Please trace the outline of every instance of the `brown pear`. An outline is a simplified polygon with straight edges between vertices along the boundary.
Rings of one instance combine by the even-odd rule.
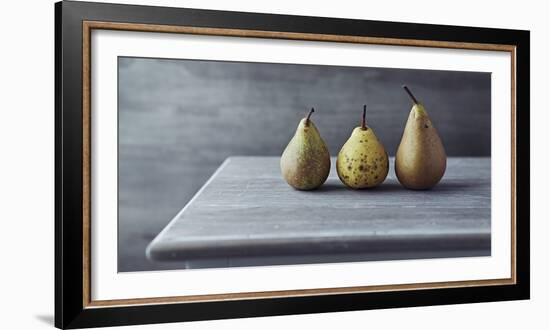
[[[405,187],[411,189],[429,189],[436,185],[444,175],[446,168],[446,153],[443,144],[437,131],[429,117],[423,105],[417,101],[417,100],[407,87],[403,87],[414,103],[409,115],[395,158],[395,173],[400,183]]]

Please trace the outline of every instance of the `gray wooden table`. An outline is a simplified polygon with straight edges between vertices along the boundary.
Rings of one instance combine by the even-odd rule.
[[[357,191],[346,188],[338,179],[334,168],[335,160],[328,180],[319,190],[307,192],[293,190],[280,176],[279,157],[232,157],[227,159],[194,197],[151,243],[147,249],[148,259],[158,262],[179,261],[192,268],[381,260],[449,257],[490,256],[490,158],[449,158],[447,172],[438,186],[428,191],[413,191],[402,188],[393,174],[393,159],[390,160],[390,172],[385,182],[375,189]]]

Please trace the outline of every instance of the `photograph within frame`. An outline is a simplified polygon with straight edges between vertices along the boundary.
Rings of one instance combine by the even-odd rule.
[[[129,39],[130,43],[126,43],[125,34],[114,33],[111,31],[142,31],[143,26],[136,27],[138,30],[129,29],[127,24],[116,24],[101,22],[89,22],[90,27],[98,25],[100,27],[97,31],[105,30],[106,29],[110,31],[104,36],[110,36],[106,40],[111,40],[110,45],[115,52],[111,52],[105,53],[107,62],[101,61],[99,63],[105,63],[109,69],[109,72],[114,72],[114,77],[111,73],[110,76],[116,78],[107,85],[103,83],[95,89],[97,93],[108,93],[105,95],[110,95],[107,99],[103,97],[98,99],[100,101],[94,103],[95,111],[101,110],[101,108],[108,109],[116,109],[116,103],[106,103],[102,101],[112,99],[116,100],[116,94],[117,86],[116,82],[117,62],[117,54],[125,57],[130,45],[131,52],[146,54],[151,52],[148,49],[153,45],[153,49],[158,49],[154,45],[164,47],[166,42],[170,43],[176,40],[169,35],[165,38],[158,39],[159,35],[152,39],[147,38],[145,34],[141,34],[145,39],[137,39],[133,38]],[[192,37],[191,40],[198,40],[193,35],[199,36],[199,38],[203,36],[210,40],[225,40],[224,42],[218,46],[211,45],[208,49],[213,46],[215,50],[222,45],[226,51],[232,49],[227,47],[231,43],[230,40],[235,40],[236,43],[233,46],[234,52],[237,51],[233,56],[241,56],[243,46],[256,48],[258,44],[249,42],[253,39],[241,38],[243,35],[241,31],[236,32],[232,30],[218,29],[212,29],[208,28],[204,29],[198,28],[193,28],[190,30],[186,27],[177,26],[177,27],[172,26],[166,27],[151,26],[147,25],[146,28],[152,28],[154,32],[159,32],[159,30],[166,31],[182,33],[191,33],[189,36],[181,35],[185,38]],[[440,55],[446,56],[449,54],[461,54],[463,49],[468,50],[486,50],[493,51],[495,54],[501,52],[504,54],[508,53],[506,63],[515,63],[514,59],[515,53],[512,51],[516,48],[510,46],[502,45],[469,44],[465,45],[461,43],[457,44],[444,42],[443,43],[427,41],[426,45],[423,40],[418,45],[416,40],[406,40],[405,45],[408,43],[414,46],[420,45],[421,46],[429,45],[426,49],[426,54],[430,54],[431,50],[429,47],[434,47],[439,46],[444,47]],[[391,284],[391,290],[400,290],[400,288],[411,288],[409,287],[418,288],[424,288],[433,287],[437,288],[452,287],[459,287],[464,285],[464,283],[469,283],[469,285],[486,285],[489,283],[492,285],[515,283],[515,268],[514,264],[515,260],[515,256],[511,255],[512,264],[510,268],[511,277],[502,279],[498,277],[495,279],[484,279],[483,275],[480,275],[482,279],[480,280],[473,280],[479,277],[466,277],[469,279],[464,281],[448,280],[430,280],[410,286],[407,284]],[[328,293],[333,292],[368,292],[377,290],[378,285],[374,283],[366,285],[358,284],[349,284],[341,288],[337,285],[332,284],[320,286],[313,286],[313,288],[321,287],[319,290],[315,289],[316,292]],[[120,281],[129,276],[136,279],[148,277],[154,273],[156,277],[165,278],[161,281],[171,281],[172,276],[171,272],[153,272],[149,275],[150,272],[129,272],[127,276],[121,277],[116,275],[115,283],[110,280],[110,279],[101,286],[106,287],[100,291],[107,293],[104,289],[108,288],[111,285],[126,287],[128,283],[124,285],[125,281],[121,282]],[[362,44],[365,43],[368,47],[370,43],[375,47],[381,46],[389,50],[392,48],[385,46],[389,44],[393,44],[394,41],[390,39],[380,43],[378,38],[363,37],[359,38],[355,37],[351,37],[349,42]],[[297,40],[298,43],[293,44],[302,44],[317,40],[315,35],[305,35],[302,42],[302,35],[300,33],[298,38],[295,34],[289,33],[283,33],[283,36],[276,32],[277,38],[281,38],[286,39],[288,34],[288,39]],[[119,299],[114,296],[115,292],[121,292],[124,296],[128,295],[124,293],[130,288],[123,289],[122,291],[111,286],[111,290],[114,292],[107,295],[113,298],[106,298],[113,300],[109,304],[115,304],[121,301],[141,301],[141,299],[132,299],[128,300],[124,298],[123,300]],[[292,290],[287,293],[286,291],[277,291],[277,295],[287,296],[287,294],[292,296],[306,294],[311,291],[307,288],[296,290]],[[173,50],[182,54],[188,54],[190,50],[196,55],[196,52],[188,47],[181,47],[176,44]],[[499,76],[508,75],[510,71],[506,68],[507,64],[503,67],[504,62],[500,61],[499,72]],[[214,297],[223,297],[226,293],[211,295],[216,291],[210,292],[207,290],[205,295],[201,295],[208,299],[214,299]],[[253,37],[262,36],[265,32],[251,31],[245,31],[254,39],[259,41],[264,39],[257,39]],[[261,292],[251,292],[249,293],[259,297],[266,296],[270,296],[269,292],[270,288]],[[102,276],[102,282],[108,279],[105,276],[113,276],[105,273],[106,267],[101,266],[102,271],[98,275]],[[166,294],[164,293],[160,293],[165,289],[159,288],[161,292],[151,294],[144,296],[155,296],[162,300],[166,298],[160,298]],[[185,293],[181,298],[183,302],[187,299],[194,299],[194,293]],[[290,46],[293,42],[292,40],[288,43],[274,39],[273,42],[286,46]],[[193,57],[196,58],[219,58],[220,55],[206,54],[206,57]],[[331,36],[323,35],[322,41],[332,41]],[[113,236],[109,233],[106,233],[104,229],[102,229],[101,235],[104,237],[108,237]],[[484,60],[484,56],[479,59],[490,67],[492,62]],[[249,294],[247,289],[243,290],[238,289],[230,292],[239,292],[244,291],[243,294]],[[445,47],[460,49],[457,51],[445,51]],[[162,58],[183,58],[179,56],[159,56]],[[335,40],[339,42],[343,41],[342,36],[335,36]],[[347,51],[348,47],[341,48],[343,56]],[[404,46],[403,40],[398,40],[399,42],[395,45]],[[108,257],[111,260],[113,257],[116,262],[116,253]],[[341,265],[362,264],[364,263],[344,263]],[[268,267],[265,271],[274,272],[273,268]],[[418,49],[413,53],[424,57],[423,53],[417,53]],[[199,53],[204,52],[205,48],[199,47]],[[232,36],[234,35],[240,38],[224,38],[227,36]],[[133,45],[132,42],[140,40],[142,41],[138,44]],[[231,293],[231,297],[235,295],[240,296],[240,293]],[[424,66],[429,67],[433,67],[431,64],[427,66],[427,62],[424,62]],[[440,60],[439,62],[439,66],[446,66]],[[409,48],[405,46],[406,47],[396,47],[405,50]],[[144,48],[141,46],[148,44],[149,48]],[[515,110],[512,103],[512,116]],[[107,260],[105,258],[104,252],[101,260]],[[460,277],[454,276],[455,279],[460,279],[465,277]],[[240,44],[240,40],[245,40],[244,44]],[[300,60],[297,62],[308,63],[310,61],[301,62],[304,60]],[[514,89],[512,89],[512,100],[514,96]],[[320,46],[326,43],[322,42],[317,44]],[[416,56],[417,60],[421,59],[423,57]],[[430,57],[437,62],[437,59],[432,56]],[[108,86],[112,86],[108,90],[104,89]],[[340,269],[344,266],[338,265],[337,268]],[[514,76],[514,71],[511,71],[513,79]],[[207,273],[198,272],[206,276]],[[209,38],[209,36],[214,36],[214,39]],[[444,259],[431,259],[434,260],[446,260]],[[101,219],[107,219],[104,215]],[[226,268],[218,268],[218,270],[222,270]],[[219,39],[218,36],[223,36],[223,38]],[[105,117],[105,111],[104,114],[100,117]],[[105,49],[105,45],[100,48]],[[101,228],[106,228],[103,224]],[[399,281],[394,283],[404,283]],[[97,256],[94,260],[98,261]],[[356,47],[362,47],[360,44]],[[222,55],[225,57],[228,55],[224,54]],[[111,124],[106,123],[108,127]],[[97,270],[99,268],[95,267],[93,268]],[[178,296],[183,295],[180,292]],[[322,264],[325,265],[333,265],[331,264]],[[105,34],[97,34],[101,36]],[[341,62],[340,58],[337,62]],[[510,243],[514,244],[514,240]],[[101,250],[105,250],[104,246]],[[464,258],[468,260],[472,258]],[[100,305],[107,303],[106,301]],[[512,79],[512,84],[515,84]],[[116,83],[113,86],[112,82]],[[499,89],[502,90],[502,85]],[[99,213],[95,212],[96,216]],[[513,224],[515,219],[512,219]],[[513,247],[511,252],[514,252]],[[280,268],[283,268],[287,269],[284,266]],[[478,52],[480,54],[485,52]],[[226,292],[227,288],[223,290]],[[102,64],[103,70],[105,69]],[[193,290],[198,293],[199,291]],[[270,36],[270,33],[266,34]],[[156,54],[156,51],[152,52]],[[97,172],[96,174],[96,180],[97,178]],[[500,265],[498,269],[501,269]],[[286,279],[285,282],[290,279]],[[150,289],[145,291],[151,291]],[[158,291],[157,289],[152,291]],[[116,293],[117,296],[120,293]],[[114,90],[115,94],[112,93]],[[436,54],[438,53],[436,49]],[[108,283],[112,284],[107,285]],[[115,115],[116,111],[114,111]],[[469,261],[465,260],[469,263]]]
[[[271,265],[281,264],[483,256],[491,255],[490,217],[491,73],[476,72],[268,63],[261,63],[151,58],[119,57],[119,179],[119,202],[123,202],[119,217],[119,271]],[[315,106],[317,112],[312,119],[318,126],[332,156],[336,155],[354,127],[359,125],[361,102],[368,103],[367,120],[390,155],[395,155],[411,105],[410,100],[401,88],[406,83],[420,96],[442,138],[449,160],[446,176],[434,189],[426,191],[406,190],[395,178],[393,156],[388,179],[377,188],[361,192],[349,189],[336,178],[333,159],[330,179],[315,193],[296,192],[284,183],[277,167],[279,157],[308,106]],[[194,210],[194,218],[188,219],[189,210],[180,213],[169,231],[148,247],[149,260],[145,260],[144,249],[159,230],[154,221],[164,223],[201,188],[192,200],[197,204],[212,206],[221,203],[219,214]],[[291,207],[258,200],[262,194],[267,198],[286,201]],[[158,229],[137,235],[140,225],[144,227],[156,225]],[[325,210],[331,202],[337,203],[335,215]],[[286,213],[281,216],[267,216],[261,208],[264,203],[271,214]],[[224,181],[231,180],[231,175],[239,177],[230,183],[224,196]],[[200,186],[216,171],[216,176],[207,181],[215,188]],[[325,239],[314,243],[307,242],[316,236]],[[247,177],[245,173],[254,173],[259,180]],[[404,210],[395,220],[396,209]],[[200,195],[215,197],[216,203]],[[216,170],[224,162],[222,174]],[[224,226],[224,219],[232,224]]]

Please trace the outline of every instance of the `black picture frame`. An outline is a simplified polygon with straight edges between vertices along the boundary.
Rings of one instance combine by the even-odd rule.
[[[341,19],[174,8],[63,1],[55,4],[55,234],[55,326],[61,328],[75,328],[265,316],[346,311],[371,309],[528,299],[530,290],[529,191],[530,142],[529,137],[530,97],[530,31]],[[82,221],[85,195],[83,135],[83,25],[83,21],[96,21],[265,31],[422,40],[433,41],[511,45],[515,47],[516,101],[516,146],[515,215],[517,219],[515,231],[516,284],[510,285],[491,285],[413,290],[264,298],[201,302],[94,307],[85,307],[85,261],[83,243],[85,228]]]

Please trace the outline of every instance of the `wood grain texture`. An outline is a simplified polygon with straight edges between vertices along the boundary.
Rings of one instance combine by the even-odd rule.
[[[172,33],[240,37],[266,38],[296,40],[351,43],[372,44],[399,46],[432,47],[455,49],[465,49],[495,51],[511,51],[516,47],[513,45],[481,43],[429,40],[393,38],[324,34],[287,32],[279,31],[269,31],[245,29],[216,28],[188,26],[162,25],[96,21],[85,21],[82,23],[92,29],[98,29],[147,32]]]
[[[391,171],[384,184],[373,190],[356,191],[345,188],[336,177],[334,168],[324,186],[317,191],[303,192],[294,190],[281,179],[278,157],[230,157],[187,205],[151,243],[147,251],[149,259],[160,261],[186,261],[189,268],[374,260],[470,256],[490,256],[490,158],[449,158],[447,174],[439,185],[428,191],[413,191],[402,188]]]

